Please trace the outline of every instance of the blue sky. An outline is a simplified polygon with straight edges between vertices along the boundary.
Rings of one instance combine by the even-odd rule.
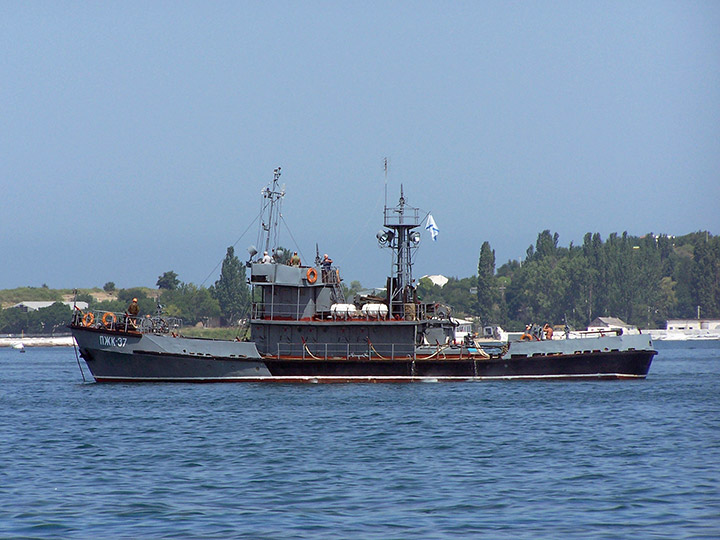
[[[498,264],[521,257],[543,228],[560,234],[560,244],[579,243],[586,232],[665,233],[679,235],[698,230],[720,231],[720,2],[459,2],[6,2],[0,4],[0,183],[0,288],[47,285],[53,288],[90,287],[113,281],[118,287],[153,286],[161,273],[173,269],[182,281],[211,285],[229,245],[242,257],[256,237],[255,229],[241,236],[260,211],[260,191],[280,165],[287,191],[283,207],[282,245],[300,250],[305,262],[313,257],[316,243],[340,265],[344,279],[381,286],[390,266],[388,251],[378,249],[375,234],[381,225],[384,185],[383,158],[389,157],[388,200],[395,204],[402,183],[409,203],[432,213],[441,231],[436,243],[424,234],[414,274],[475,275],[480,246],[486,239],[495,250]]]

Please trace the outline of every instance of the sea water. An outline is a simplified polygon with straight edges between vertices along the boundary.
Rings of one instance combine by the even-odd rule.
[[[684,344],[656,343],[659,352],[645,381],[528,381],[416,384],[293,385],[289,384],[83,384],[73,348],[30,348],[23,354],[11,349],[0,349],[0,538],[443,538],[466,537],[509,538],[720,538],[720,342]]]

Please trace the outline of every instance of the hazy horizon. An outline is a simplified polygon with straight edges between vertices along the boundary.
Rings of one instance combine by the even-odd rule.
[[[244,261],[247,245],[257,243],[255,227],[242,235],[260,211],[260,192],[279,165],[286,188],[280,243],[312,261],[316,244],[341,267],[343,278],[369,287],[384,283],[391,266],[388,252],[378,249],[375,234],[381,227],[386,178],[382,161],[388,157],[387,204],[396,204],[402,184],[408,203],[432,214],[441,232],[435,243],[424,231],[414,273],[466,277],[476,274],[480,247],[487,239],[496,253],[497,266],[522,256],[544,228],[558,233],[562,246],[581,243],[586,232],[683,235],[700,230],[720,233],[720,4],[708,2],[526,2],[303,3],[275,2],[128,2],[121,5],[77,3],[5,3],[0,9],[2,123],[0,173],[5,189],[0,208],[1,289],[47,284],[51,288],[97,287],[111,280],[119,287],[154,286],[161,273],[174,270],[181,281],[209,285],[219,278],[219,266],[230,244]]]

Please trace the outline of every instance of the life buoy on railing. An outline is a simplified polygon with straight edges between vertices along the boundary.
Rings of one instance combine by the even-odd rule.
[[[306,276],[308,283],[313,284],[317,281],[318,273],[316,269],[314,268],[309,268],[307,271]]]
[[[83,323],[84,326],[87,327],[91,326],[94,322],[95,318],[93,313],[91,312],[86,312],[82,319]]]
[[[107,328],[111,328],[109,327],[116,322],[117,318],[115,314],[111,312],[105,312],[102,317],[102,321],[103,325]]]

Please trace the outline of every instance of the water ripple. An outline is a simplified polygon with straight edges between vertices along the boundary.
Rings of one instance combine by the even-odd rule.
[[[79,384],[74,357],[63,349],[34,349],[21,356],[0,349],[4,375],[0,382],[0,405],[4,417],[0,427],[0,538],[137,538],[446,538],[483,536],[495,538],[616,538],[635,537],[712,538],[720,536],[720,408],[717,391],[720,379],[720,347],[662,349],[646,382],[505,382],[417,385],[113,385]]]

